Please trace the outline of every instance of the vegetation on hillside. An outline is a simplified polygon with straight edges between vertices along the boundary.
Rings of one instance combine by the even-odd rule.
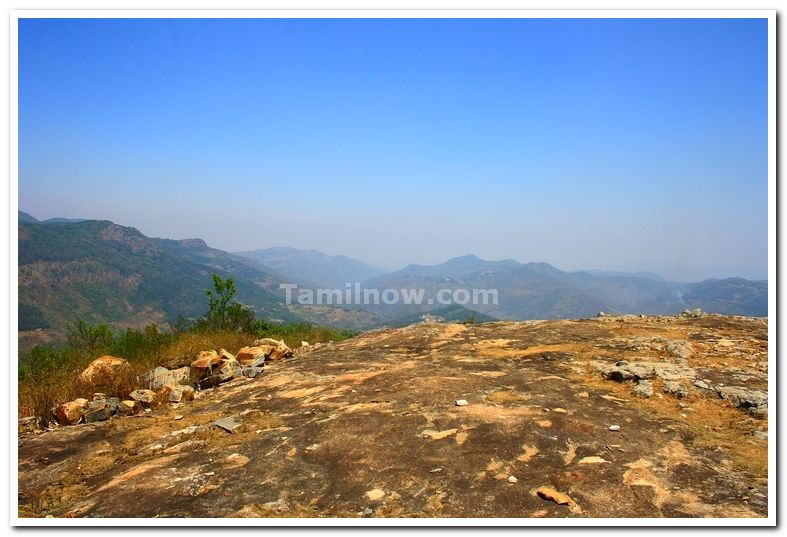
[[[445,322],[456,322],[470,324],[495,321],[496,319],[488,315],[475,311],[471,310],[460,305],[452,305],[447,306],[429,311],[428,315],[441,319]],[[424,313],[417,313],[397,319],[393,325],[398,327],[413,324],[422,321],[424,317]]]
[[[181,315],[191,319],[199,317],[204,308],[204,289],[206,280],[213,273],[233,279],[239,302],[253,305],[267,317],[289,322],[302,320],[289,311],[282,297],[277,295],[270,274],[246,264],[248,260],[187,241],[171,241],[149,238],[133,228],[120,226],[108,221],[87,221],[75,223],[19,223],[19,307],[20,331],[47,327],[50,333],[63,336],[76,316],[91,324],[143,325],[146,320],[158,323],[172,321]]]
[[[105,324],[91,325],[82,320],[75,321],[69,330],[66,344],[59,346],[37,346],[27,353],[20,353],[18,371],[20,416],[36,415],[43,424],[50,420],[52,408],[59,403],[79,397],[89,398],[95,391],[124,398],[137,386],[139,375],[159,365],[172,367],[176,365],[190,362],[200,351],[225,348],[232,353],[260,338],[268,337],[284,340],[290,347],[297,348],[303,340],[312,343],[343,340],[353,336],[354,332],[301,323],[277,324],[255,318],[254,312],[235,301],[236,286],[232,279],[213,275],[213,288],[205,290],[208,301],[208,310],[200,319],[189,325],[184,320],[165,331],[153,324],[141,329],[116,330]],[[105,354],[123,358],[131,364],[130,370],[117,378],[107,379],[88,384],[79,379],[79,374],[95,358]]]

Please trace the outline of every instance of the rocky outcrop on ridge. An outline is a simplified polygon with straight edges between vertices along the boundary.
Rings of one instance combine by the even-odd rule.
[[[307,346],[265,366],[265,373],[252,378],[241,375],[216,386],[195,390],[193,402],[160,405],[146,412],[42,432],[19,435],[19,512],[21,516],[108,517],[762,517],[768,514],[768,330],[767,319],[717,316],[607,317],[586,320],[414,325],[405,328],[372,331],[340,343]],[[92,404],[96,413],[116,402],[80,400],[63,412],[77,413]],[[239,367],[252,367],[240,351]]]

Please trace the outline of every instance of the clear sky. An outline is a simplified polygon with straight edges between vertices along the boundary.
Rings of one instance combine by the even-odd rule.
[[[201,237],[213,246],[233,251],[284,245],[353,256],[387,269],[412,263],[436,263],[471,252],[483,258],[549,262],[562,269],[652,270],[677,281],[732,276],[767,278],[767,20],[41,20],[19,21],[19,207],[38,218],[61,217],[108,219],[154,236],[173,238]]]

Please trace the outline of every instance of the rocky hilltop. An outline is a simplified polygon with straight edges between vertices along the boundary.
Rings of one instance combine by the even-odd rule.
[[[254,379],[242,375],[209,389],[197,390],[192,402],[162,402],[138,414],[19,435],[19,516],[102,517],[765,517],[768,503],[767,319],[696,314],[666,317],[603,316],[586,320],[445,324],[427,323],[368,332],[341,343],[305,346],[292,356],[268,364]]]

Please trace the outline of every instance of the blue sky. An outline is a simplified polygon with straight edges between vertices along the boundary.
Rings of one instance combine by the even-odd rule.
[[[412,263],[435,263],[463,254],[548,262],[562,269],[653,270],[678,281],[731,276],[767,278],[767,20],[527,20],[28,20],[19,21],[19,206],[35,216],[109,219],[151,235],[175,238],[202,237],[212,246],[235,251],[282,245],[350,255],[389,269]]]

